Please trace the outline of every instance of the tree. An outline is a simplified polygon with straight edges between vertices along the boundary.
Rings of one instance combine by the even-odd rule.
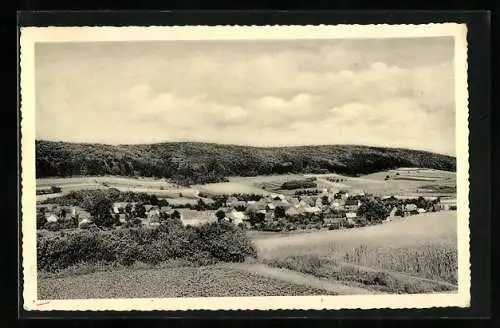
[[[385,207],[383,203],[375,200],[367,200],[361,204],[356,214],[361,217],[365,217],[369,221],[380,221],[386,218],[390,214],[389,210]]]
[[[131,215],[132,213],[132,209],[133,209],[131,204],[129,203],[127,203],[125,207],[125,213]]]
[[[37,229],[42,229],[45,225],[47,222],[46,215],[45,217],[46,209],[43,207],[38,210],[36,218]]]
[[[321,201],[323,205],[328,205],[330,204],[329,197],[327,195],[323,195],[325,196],[322,196]]]
[[[285,209],[281,206],[277,206],[275,209],[275,217],[278,218],[284,218],[285,216]]]
[[[180,219],[181,217],[180,212],[179,212],[176,210],[174,210],[171,215],[170,217],[173,219]]]
[[[143,203],[137,203],[134,208],[135,216],[141,218],[146,218],[146,209]]]
[[[218,210],[215,214],[218,220],[219,221],[220,221],[226,217],[226,215],[224,211],[222,210]]]
[[[112,201],[103,194],[105,193],[96,193],[88,195],[83,201],[82,205],[91,215],[94,219],[94,223],[98,226],[112,226],[116,222],[113,216],[111,215]]]

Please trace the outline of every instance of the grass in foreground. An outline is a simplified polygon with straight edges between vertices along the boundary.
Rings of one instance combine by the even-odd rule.
[[[263,277],[257,274],[237,270],[216,265],[197,267],[176,267],[160,269],[139,269],[130,267],[106,272],[96,272],[91,274],[61,277],[39,277],[38,282],[38,298],[43,300],[56,299],[122,298],[158,298],[185,297],[276,296],[329,295],[326,291]]]
[[[271,266],[285,268],[321,277],[382,291],[400,293],[416,293],[436,291],[456,290],[458,269],[457,258],[456,219],[452,214],[443,212],[438,214],[421,215],[385,225],[348,230],[316,233],[283,237],[272,240],[268,238],[256,239],[261,261]]]

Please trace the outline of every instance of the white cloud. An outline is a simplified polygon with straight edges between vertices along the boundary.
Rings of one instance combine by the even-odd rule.
[[[413,44],[398,48],[390,45],[361,49],[359,45],[343,41],[334,46],[326,44],[301,48],[288,45],[244,45],[232,47],[226,43],[203,51],[185,52],[174,56],[164,49],[149,48],[147,55],[137,50],[110,51],[76,51],[49,51],[37,61],[37,137],[73,141],[92,141],[122,143],[161,141],[194,137],[219,142],[254,144],[357,143],[427,148],[446,152],[454,147],[454,96],[453,66],[451,58],[440,57],[444,52],[427,54],[425,46],[418,49]],[[433,51],[440,48],[433,44],[427,48]],[[427,62],[415,56],[428,56]],[[432,55],[440,60],[431,60]]]

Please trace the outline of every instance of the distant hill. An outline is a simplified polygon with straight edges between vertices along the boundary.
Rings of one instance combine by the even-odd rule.
[[[456,158],[449,156],[415,150],[345,145],[273,147],[269,148],[190,142],[179,142],[133,145],[114,145],[40,141],[36,141],[36,178],[49,177],[108,175],[163,177],[182,185],[225,181],[227,176],[247,176],[292,173],[336,173],[348,175],[365,174],[398,167],[423,167],[451,171],[456,171]]]

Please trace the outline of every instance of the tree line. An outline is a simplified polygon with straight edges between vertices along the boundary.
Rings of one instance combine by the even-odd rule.
[[[176,184],[185,185],[227,181],[228,176],[248,176],[293,173],[336,173],[348,175],[366,174],[399,167],[423,167],[451,171],[456,171],[456,161],[454,157],[427,152],[401,149],[359,146],[305,146],[260,148],[256,147],[187,142],[162,143],[143,145],[118,145],[90,144],[44,141],[36,141],[36,178],[49,177],[92,176],[104,175],[139,176],[165,178]]]

